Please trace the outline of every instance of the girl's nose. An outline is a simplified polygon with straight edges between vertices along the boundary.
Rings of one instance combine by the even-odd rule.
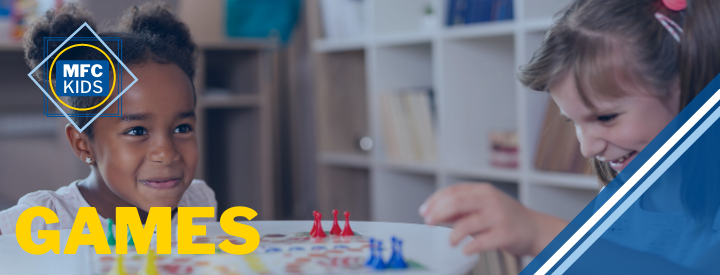
[[[584,157],[589,158],[594,158],[599,155],[605,150],[606,146],[606,142],[600,137],[596,135],[587,129],[583,129],[576,126],[576,134],[581,146],[581,152]]]
[[[155,141],[152,143],[152,147],[149,152],[148,157],[151,161],[156,162],[160,162],[165,165],[169,164],[179,159],[179,154],[176,149],[172,140],[170,137],[162,136],[163,137],[157,136]]]

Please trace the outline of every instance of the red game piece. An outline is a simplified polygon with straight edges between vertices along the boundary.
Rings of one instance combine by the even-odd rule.
[[[322,238],[326,237],[326,234],[322,228],[321,220],[322,216],[322,214],[318,212],[316,216],[317,225],[315,228],[315,232],[310,236],[313,237],[318,238]]]
[[[329,233],[332,235],[340,236],[342,230],[340,229],[337,218],[338,212],[337,210],[333,210],[332,212],[334,217],[334,220],[332,228]]]
[[[314,222],[311,230],[309,234],[311,235],[309,236],[314,236],[314,232],[315,232],[319,222],[317,217],[318,211],[316,210],[314,211],[313,212]]]
[[[341,233],[341,236],[354,236],[354,234],[350,226],[349,221],[350,213],[347,211],[344,212],[345,220],[345,225]]]

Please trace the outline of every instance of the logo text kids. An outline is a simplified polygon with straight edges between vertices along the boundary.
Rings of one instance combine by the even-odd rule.
[[[59,96],[107,96],[110,90],[109,87],[110,76],[109,71],[109,62],[105,60],[85,60],[81,61],[75,60],[59,60],[57,65],[56,76],[56,90]]]

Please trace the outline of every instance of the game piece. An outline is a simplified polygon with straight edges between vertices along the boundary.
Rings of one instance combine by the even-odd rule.
[[[309,236],[314,236],[316,228],[317,228],[319,222],[317,216],[318,212],[316,209],[313,213],[314,221],[313,226],[309,234],[311,235]]]
[[[404,260],[402,254],[402,240],[400,240],[394,237],[392,237],[392,255],[390,259],[388,264],[388,268],[397,269],[404,269],[408,267],[407,263]]]
[[[317,212],[316,218],[317,222],[317,226],[316,226],[314,234],[310,236],[317,238],[324,238],[327,236],[322,227],[321,221],[322,217],[322,214],[319,212]]]
[[[334,222],[333,223],[332,228],[329,233],[331,234],[329,235],[335,235],[337,236],[341,234],[342,232],[342,231],[339,226],[338,221],[338,217],[337,219],[338,212],[337,210],[333,210],[332,212],[334,217],[333,218]]]
[[[341,233],[341,236],[354,236],[354,233],[351,228],[349,222],[350,213],[347,211],[344,212],[345,220],[345,225]]]
[[[114,246],[116,245],[116,241],[114,237],[112,227],[113,229],[113,220],[111,219],[107,219],[108,221],[108,234],[107,239],[108,243],[110,246]]]
[[[382,241],[377,241],[375,246],[374,253],[375,254],[374,259],[370,266],[372,268],[376,270],[380,270],[385,269],[387,268],[386,264],[383,262],[382,249]]]
[[[120,254],[115,258],[115,262],[109,273],[106,275],[127,275],[127,274],[124,269],[123,258],[123,256],[124,255]]]
[[[144,263],[137,275],[159,275],[156,265],[156,255],[154,250],[153,249],[149,249]]]
[[[375,254],[375,240],[372,238],[370,238],[369,241],[369,245],[370,257],[369,255],[367,262],[366,260],[365,266],[370,267],[371,267],[373,263],[375,260],[376,255]]]

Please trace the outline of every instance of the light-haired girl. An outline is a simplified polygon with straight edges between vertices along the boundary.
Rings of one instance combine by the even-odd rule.
[[[576,0],[560,13],[558,20],[548,32],[541,46],[528,64],[521,68],[519,78],[524,85],[534,90],[548,92],[568,120],[574,123],[583,155],[590,159],[600,183],[605,186],[637,156],[653,139],[720,71],[720,1],[710,0],[664,0]],[[564,220],[528,209],[489,184],[461,184],[437,191],[421,206],[420,212],[428,224],[455,223],[450,242],[454,245],[469,234],[475,239],[463,249],[468,253],[500,248],[518,255],[538,255],[569,222]],[[657,186],[665,197],[645,197],[640,204],[642,210],[658,214],[645,222],[676,229],[680,221],[673,216],[674,210],[683,209],[684,201],[680,194],[680,183]],[[653,247],[629,244],[630,249],[658,254],[682,250],[694,244],[683,242],[685,231],[649,232],[660,244]],[[708,206],[715,212],[718,206],[714,203]],[[684,264],[698,259],[688,259]]]

